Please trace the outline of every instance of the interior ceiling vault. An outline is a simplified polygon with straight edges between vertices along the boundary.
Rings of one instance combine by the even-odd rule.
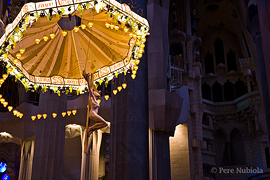
[[[193,0],[192,2],[191,0],[191,5],[192,9],[195,8],[197,12],[197,16],[199,20],[196,23],[196,27],[197,31],[196,35],[201,38],[210,30],[218,28],[225,28],[233,33],[237,34],[242,31],[242,27],[243,23],[240,19],[237,7],[234,6],[231,1],[227,0],[214,0],[216,1],[210,0]]]

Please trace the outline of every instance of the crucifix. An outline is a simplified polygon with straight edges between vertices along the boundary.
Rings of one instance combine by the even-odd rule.
[[[100,99],[100,92],[97,91],[93,85],[92,81],[92,77],[90,80],[90,75],[83,71],[83,75],[87,82],[88,86],[89,95],[88,100],[87,116],[86,123],[85,137],[84,148],[84,152],[87,153],[88,139],[88,138],[93,132],[97,130],[105,127],[109,125],[108,124],[102,117],[98,115],[98,110],[100,106],[97,100],[98,99]],[[89,127],[89,121],[91,120],[97,122],[92,126]],[[91,85],[92,83],[92,87],[91,89]]]

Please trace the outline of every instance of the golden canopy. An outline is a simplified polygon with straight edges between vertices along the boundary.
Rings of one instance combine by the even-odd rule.
[[[83,69],[88,73],[93,74],[94,80],[97,81],[106,77],[111,78],[114,73],[126,71],[136,65],[134,62],[142,56],[145,41],[145,37],[148,33],[149,28],[147,20],[132,12],[127,5],[118,3],[117,1],[99,1],[73,0],[59,0],[57,1],[48,1],[36,3],[28,3],[24,5],[20,13],[14,21],[6,27],[6,32],[0,40],[2,59],[7,62],[7,66],[12,74],[22,81],[27,86],[37,84],[43,86],[47,85],[64,87],[72,86],[76,89],[86,84],[82,76]]]

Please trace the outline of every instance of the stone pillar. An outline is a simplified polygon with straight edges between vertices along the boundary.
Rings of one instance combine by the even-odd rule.
[[[146,60],[144,57],[141,61],[138,71],[137,76],[133,81],[128,73],[127,78],[127,88],[118,93],[116,96],[112,93],[112,106],[110,140],[109,169],[110,167],[109,174],[110,180],[128,179],[129,180],[147,180],[148,178],[148,117],[147,77]]]
[[[270,60],[269,62],[270,56],[269,46],[270,36],[269,32],[270,24],[270,18],[269,20],[270,12],[270,1],[268,0],[257,0],[258,12],[260,28],[260,33],[258,36],[256,43],[257,52],[258,56],[261,56],[261,65],[263,69],[262,73],[261,70],[260,68],[261,76],[263,92],[264,105],[266,113],[266,119],[268,134],[267,133],[268,139],[268,145],[270,148],[270,111],[269,113],[270,105],[270,91],[269,93],[270,85]],[[260,51],[257,49],[260,48]],[[263,76],[265,77],[262,77],[263,72]]]
[[[253,63],[257,65],[256,72],[259,72],[259,83],[258,83],[261,87],[260,93],[261,92],[264,105],[266,121],[267,125],[268,137],[268,142],[269,144],[270,136],[270,110],[269,112],[270,106],[269,92],[270,80],[270,70],[269,72],[270,65],[270,61],[268,60],[270,57],[269,48],[268,44],[270,39],[269,33],[266,28],[269,30],[270,24],[270,20],[267,18],[270,11],[270,1],[260,0],[256,3],[258,3],[258,13],[255,13],[257,9],[256,5],[252,4],[249,8],[247,19],[247,26],[249,31],[253,37],[256,45],[257,54],[258,62]]]
[[[26,140],[22,142],[21,149],[21,156],[20,165],[19,180],[31,180],[32,170],[33,159],[34,149],[34,145],[35,141],[33,140]]]
[[[173,96],[167,89],[167,74],[169,51],[168,31],[169,7],[169,1],[157,1],[149,0],[147,8],[147,16],[150,26],[150,35],[148,39],[148,71],[149,115],[149,136],[149,180],[167,180],[171,179],[170,159],[169,142],[169,131],[173,131],[175,126],[174,115],[178,116],[174,113],[179,113],[179,106],[171,106],[171,96],[177,101],[178,97]]]
[[[169,133],[167,132],[150,129],[149,132],[149,147],[151,151],[150,150],[149,158],[150,162],[149,166],[150,172],[150,180],[171,180],[170,158],[169,137]]]
[[[19,85],[18,87],[19,99],[19,104],[23,103],[24,102],[30,101],[30,96],[31,96],[30,92],[26,92],[24,86],[23,85]]]
[[[187,35],[191,36],[192,35],[191,30],[191,23],[190,12],[191,14],[190,5],[190,0],[185,0],[184,3],[184,7],[185,5],[184,9],[185,13],[184,18],[185,16],[184,20],[185,18],[185,28]]]
[[[81,179],[79,180],[98,180],[99,174],[99,161],[100,149],[102,138],[102,131],[100,130],[94,131],[90,136],[88,139],[88,148],[87,150],[88,154],[85,154],[83,146],[84,148],[85,135],[84,137],[85,129],[81,134],[82,149],[82,153],[81,172]]]
[[[115,97],[112,92],[111,113],[110,145],[109,164],[109,180],[116,180],[124,179],[133,180],[145,180],[149,179],[148,166],[149,161],[148,140],[148,85],[147,62],[147,55],[145,52],[140,60],[139,68],[137,71],[136,78],[133,80],[128,73],[126,77],[127,83],[127,88],[118,93]],[[143,10],[143,15],[145,18],[146,12],[146,0],[134,0],[137,6]],[[125,0],[121,3],[128,3],[131,1]],[[147,43],[145,50],[147,53]],[[114,83],[111,88],[114,89]],[[118,76],[117,83],[119,78]]]
[[[65,132],[66,118],[61,115],[62,112],[67,110],[67,97],[62,94],[59,98],[58,94],[46,92],[48,93],[40,94],[39,113],[47,113],[48,115],[46,119],[40,118],[42,119],[37,120],[37,131],[35,137],[35,146],[33,162],[32,180],[58,180],[62,179],[62,175],[64,159],[64,154]],[[57,117],[55,118],[52,117],[52,113],[57,113]]]

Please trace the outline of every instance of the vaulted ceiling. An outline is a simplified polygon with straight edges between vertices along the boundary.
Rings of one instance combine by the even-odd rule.
[[[191,0],[191,9],[195,8],[197,12],[197,16],[198,20],[196,23],[197,34],[195,34],[199,37],[203,37],[209,30],[209,29],[218,28],[225,28],[233,33],[238,34],[242,32],[244,24],[242,20],[242,18],[238,10],[237,4],[235,4],[235,1],[225,0]]]

